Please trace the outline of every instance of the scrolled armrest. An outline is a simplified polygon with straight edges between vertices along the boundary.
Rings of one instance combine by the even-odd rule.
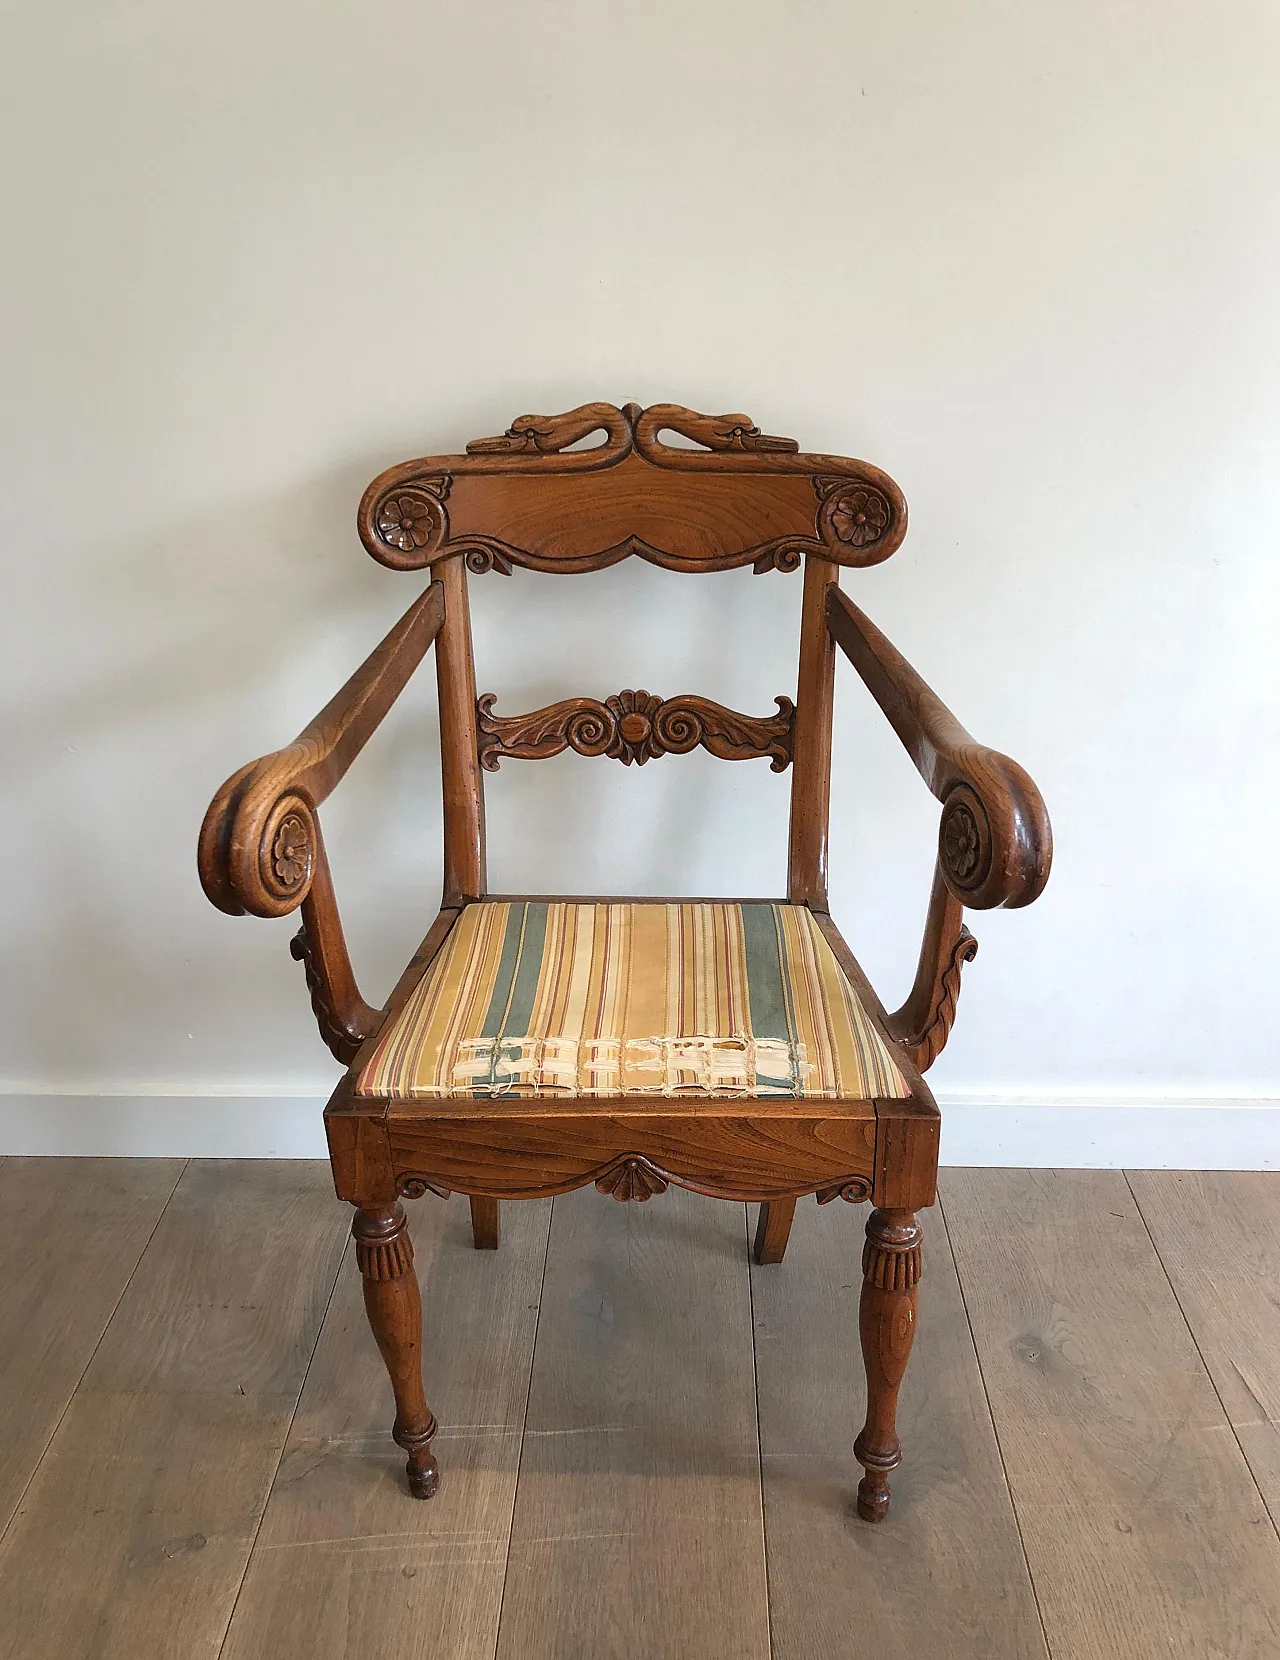
[[[332,700],[289,746],[243,767],[229,778],[212,800],[201,828],[198,861],[202,886],[211,903],[230,915],[283,916],[303,904],[325,859],[314,811],[334,788],[390,708],[439,631],[444,619],[443,584],[433,582]]]
[[[855,667],[900,738],[930,790],[943,804],[939,833],[939,867],[946,886],[962,905],[977,909],[1026,906],[1039,896],[1048,878],[1052,856],[1052,832],[1044,801],[1027,772],[1009,757],[978,744],[891,643],[834,583],[826,590],[827,629]]]

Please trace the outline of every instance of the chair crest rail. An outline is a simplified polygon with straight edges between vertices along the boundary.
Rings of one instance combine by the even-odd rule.
[[[664,753],[686,754],[701,746],[720,759],[737,760],[768,756],[773,771],[782,772],[792,761],[795,717],[795,704],[785,696],[776,697],[777,715],[761,717],[743,715],[709,699],[689,694],[666,699],[643,690],[626,690],[602,700],[580,697],[563,700],[526,714],[502,717],[492,713],[497,694],[483,693],[476,701],[476,716],[480,761],[485,770],[496,771],[502,758],[544,759],[570,748],[585,756],[610,756],[626,765],[641,764]]]
[[[763,433],[745,413],[706,416],[680,406],[591,403],[557,416],[521,415],[502,435],[470,441],[463,454],[424,457],[389,468],[369,485],[358,512],[358,531],[370,556],[393,569],[419,569],[458,553],[472,572],[509,574],[514,566],[564,574],[601,569],[633,555],[673,571],[715,571],[750,565],[756,572],[797,570],[806,554],[857,567],[880,563],[899,547],[908,525],[905,499],[893,479],[871,464],[847,457],[801,453],[795,440]],[[591,448],[574,447],[598,431],[604,440]],[[685,438],[683,446],[663,442],[664,431]]]

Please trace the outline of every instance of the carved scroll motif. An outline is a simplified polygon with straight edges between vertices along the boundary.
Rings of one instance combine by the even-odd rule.
[[[801,1174],[788,1192],[786,1177],[779,1175],[780,1193],[761,1183],[758,1170],[738,1176],[720,1171],[685,1171],[667,1168],[641,1152],[629,1151],[614,1155],[601,1163],[592,1163],[588,1157],[561,1160],[562,1167],[555,1172],[525,1169],[516,1180],[500,1184],[496,1194],[490,1186],[492,1171],[485,1173],[484,1184],[498,1199],[521,1199],[553,1196],[592,1184],[601,1192],[620,1200],[645,1201],[672,1186],[726,1200],[756,1202],[797,1198],[797,1185],[803,1193],[815,1190]],[[396,1179],[397,1193],[405,1198],[419,1198],[428,1191],[448,1199],[452,1181],[458,1190],[467,1192],[477,1173],[474,1169],[449,1176],[418,1170],[403,1170]],[[841,1197],[858,1203],[871,1196],[871,1176],[843,1176],[836,1182],[825,1181],[815,1189],[822,1204]]]
[[[558,415],[522,415],[502,434],[469,442],[464,454],[426,457],[390,468],[370,485],[359,509],[360,538],[373,557],[394,569],[421,569],[450,554],[461,553],[471,571],[509,573],[515,565],[556,572],[602,569],[632,555],[669,569],[699,571],[751,566],[758,572],[796,570],[807,553],[850,566],[875,565],[895,551],[906,531],[906,505],[898,488],[881,470],[853,458],[801,453],[796,440],[764,433],[746,413],[707,416],[674,404],[616,406],[598,401]],[[671,504],[670,543],[660,547],[646,540],[638,523],[609,547],[565,549],[538,541],[559,528],[558,516],[569,504],[557,494],[554,509],[521,511],[518,522],[530,532],[526,547],[504,539],[508,508],[497,510],[491,524],[458,508],[458,526],[450,525],[450,494],[477,475],[537,479],[616,472],[619,499],[629,501],[640,465],[659,470],[645,482],[647,499]],[[670,474],[699,474],[711,493],[728,482],[710,475],[739,474],[742,502],[749,504],[759,482],[761,520],[776,532],[753,545],[729,545],[712,552],[679,529],[690,513],[689,495]],[[663,442],[663,432],[680,434],[698,448]],[[794,479],[797,491],[778,494],[779,476]],[[807,478],[817,496],[816,508],[804,508]],[[598,431],[603,441],[577,448]]]
[[[397,1190],[402,1196],[412,1199],[422,1198],[429,1192],[445,1200],[451,1197],[451,1190],[436,1182],[412,1173],[404,1173],[397,1180]]]
[[[855,1176],[837,1183],[817,1189],[816,1197],[818,1205],[824,1205],[840,1199],[853,1203],[864,1202],[872,1196],[872,1182],[869,1177]]]
[[[503,756],[524,759],[544,759],[570,748],[586,756],[608,755],[628,765],[641,764],[664,753],[688,753],[700,745],[721,759],[749,759],[769,755],[772,770],[782,772],[792,759],[795,708],[789,697],[775,697],[779,714],[765,717],[744,716],[708,699],[688,694],[665,700],[646,691],[625,690],[603,701],[584,697],[564,700],[524,715],[501,717],[492,713],[497,694],[483,693],[476,702],[480,761],[487,770],[497,770]]]

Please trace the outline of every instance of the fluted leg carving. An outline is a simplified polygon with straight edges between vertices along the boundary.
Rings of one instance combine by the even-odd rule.
[[[889,1474],[901,1461],[901,1445],[896,1429],[896,1404],[915,1334],[918,1280],[921,1274],[921,1230],[912,1211],[877,1208],[868,1219],[863,1260],[864,1279],[860,1307],[860,1332],[867,1379],[867,1418],[855,1445],[855,1456],[866,1472],[858,1488],[857,1510],[862,1519],[873,1522],[884,1519],[890,1504]]]
[[[391,1379],[397,1409],[392,1437],[408,1453],[407,1472],[410,1491],[415,1498],[428,1499],[438,1490],[439,1472],[430,1444],[438,1425],[425,1399],[421,1375],[421,1301],[405,1214],[399,1203],[358,1208],[353,1224],[357,1263],[363,1279],[364,1298],[370,1325]]]

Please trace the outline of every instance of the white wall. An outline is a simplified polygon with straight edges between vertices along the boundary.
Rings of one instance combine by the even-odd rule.
[[[1058,837],[1054,878],[1031,911],[981,915],[956,1035],[932,1076],[942,1099],[971,1103],[954,1154],[1002,1156],[988,1102],[1018,1105],[1016,1157],[1094,1155],[1117,1102],[1276,1100],[1277,544],[1280,530],[1279,11],[1270,3],[773,4],[397,3],[199,6],[78,0],[7,13],[0,63],[4,342],[0,511],[6,560],[3,1066],[9,1147],[299,1146],[310,1134],[272,1121],[270,1099],[324,1096],[338,1072],[317,1040],[284,923],[225,919],[199,893],[193,847],[207,797],[234,766],[291,738],[421,586],[372,564],[352,530],[360,489],[381,467],[595,397],[748,411],[767,429],[884,465],[907,491],[913,530],[890,563],[844,582],[979,737],[1024,761],[1045,792]],[[632,563],[576,582],[524,573],[473,584],[480,683],[512,710],[576,691],[697,690],[762,713],[792,685],[799,579],[737,572],[698,581]],[[497,888],[674,891],[780,891],[788,781],[698,755],[633,770],[575,758],[503,770],[490,788],[491,874]],[[440,875],[432,677],[426,675],[324,811],[342,901],[367,994],[380,999],[430,917]],[[832,906],[888,1002],[897,1001],[914,966],[937,810],[850,670],[839,684]],[[1280,1114],[1239,1132],[1240,1160],[1275,1152]],[[240,1094],[249,1103],[152,1104],[142,1098]]]

